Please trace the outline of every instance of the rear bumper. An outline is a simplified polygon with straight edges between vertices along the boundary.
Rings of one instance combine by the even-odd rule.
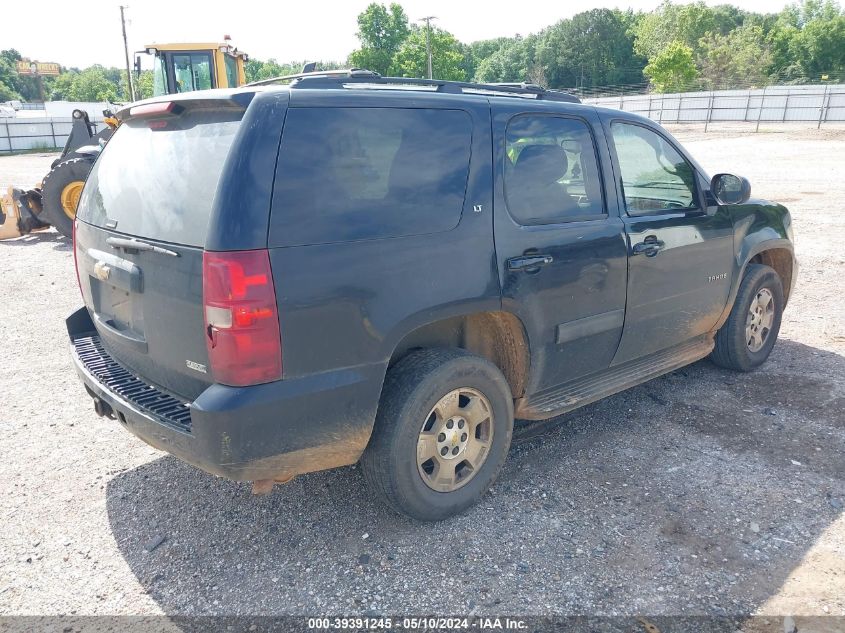
[[[162,399],[174,398],[121,365],[116,371],[144,384],[146,390],[140,398],[132,395],[133,389],[118,388],[110,378],[117,363],[104,348],[96,353],[104,357],[93,359],[78,351],[82,338],[97,340],[97,334],[86,309],[82,308],[67,319],[72,357],[77,371],[100,413],[109,414],[128,430],[155,448],[165,451],[209,473],[239,481],[252,481],[264,479],[285,479],[293,475],[346,465],[357,461],[367,444],[374,420],[385,368],[379,365],[353,368],[248,387],[210,386],[194,402],[180,404],[190,411],[189,421],[182,415],[160,414],[142,404],[151,392],[161,394]]]

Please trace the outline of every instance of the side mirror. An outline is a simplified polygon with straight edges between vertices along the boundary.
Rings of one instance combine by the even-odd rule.
[[[719,205],[736,205],[745,203],[749,200],[751,193],[751,188],[750,183],[746,178],[726,173],[722,173],[714,176],[711,180],[710,190]]]

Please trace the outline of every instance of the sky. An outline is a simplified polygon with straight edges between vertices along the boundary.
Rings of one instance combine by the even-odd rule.
[[[130,54],[153,42],[221,41],[224,34],[231,35],[233,44],[256,59],[274,58],[281,62],[297,60],[343,60],[358,46],[356,17],[371,0],[319,0],[272,2],[206,0],[202,3],[173,0],[123,0],[129,6],[126,10]],[[85,67],[97,63],[107,66],[123,66],[125,62],[120,23],[119,0],[91,0],[81,3],[64,0],[41,0],[35,8],[25,2],[8,0],[4,5],[0,18],[5,27],[0,38],[0,49],[15,48],[25,57],[42,62],[55,62],[67,66]],[[463,42],[534,32],[579,12],[599,7],[642,10],[653,10],[660,0],[569,0],[565,2],[550,0],[489,1],[435,0],[401,0],[401,4],[412,21],[428,15],[437,16],[435,24],[449,31]],[[732,4],[747,10],[775,13],[789,3],[785,0],[733,0]],[[720,4],[729,0],[708,0],[706,4]]]

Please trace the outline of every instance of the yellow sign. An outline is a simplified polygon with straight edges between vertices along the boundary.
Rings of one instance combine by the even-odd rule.
[[[56,76],[60,74],[60,66],[56,63],[44,63],[25,61],[17,61],[16,65],[18,74],[26,75]]]

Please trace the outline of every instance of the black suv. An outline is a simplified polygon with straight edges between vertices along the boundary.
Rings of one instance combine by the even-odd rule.
[[[490,85],[384,78],[372,73],[350,71],[296,76],[290,83],[170,96],[131,105],[119,113],[122,123],[93,167],[78,208],[74,253],[85,306],[67,319],[76,366],[99,414],[112,417],[146,442],[213,474],[253,483],[258,492],[297,474],[361,462],[367,480],[394,509],[418,519],[443,519],[475,503],[498,476],[511,441],[515,420],[545,420],[703,358],[742,372],[764,363],[776,341],[782,314],[796,278],[790,215],[782,205],[750,199],[748,181],[726,173],[710,177],[661,126],[637,115],[580,104],[575,97],[526,85]]]

